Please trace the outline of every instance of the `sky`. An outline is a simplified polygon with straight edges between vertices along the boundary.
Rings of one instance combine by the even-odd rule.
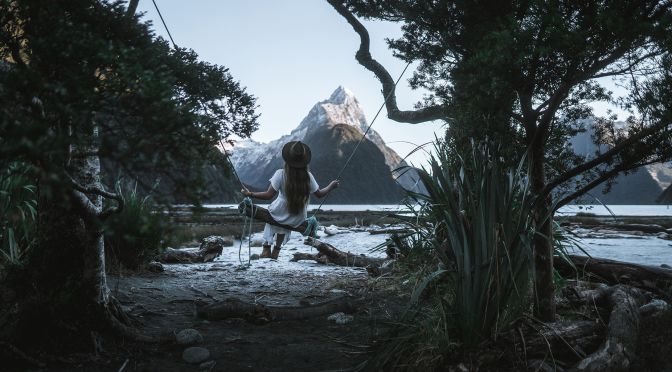
[[[359,38],[349,24],[324,0],[294,0],[288,1],[266,0],[155,0],[177,45],[193,49],[202,60],[229,67],[231,74],[257,98],[260,128],[251,136],[255,141],[268,142],[288,133],[298,125],[315,103],[328,98],[339,85],[352,91],[359,101],[370,124],[384,100],[379,82],[374,75],[356,62],[354,55],[359,46]],[[414,144],[422,144],[433,140],[436,131],[440,137],[444,130],[441,122],[414,124],[398,123],[388,119],[384,109],[371,127],[380,134],[387,144],[403,157],[415,148]],[[393,57],[385,42],[385,38],[401,36],[399,25],[385,22],[364,22],[370,33],[372,42],[371,51],[373,56],[381,62],[396,80],[405,66],[404,62]],[[422,98],[422,93],[411,90],[406,82],[413,72],[410,67],[397,88],[397,99],[400,109],[412,109],[413,105]],[[140,0],[138,10],[145,13],[144,20],[151,20],[157,34],[168,38],[151,0]],[[419,150],[408,159],[417,166],[425,163],[425,154]]]
[[[268,142],[288,133],[298,125],[315,103],[328,98],[339,85],[352,91],[359,101],[370,123],[384,100],[379,82],[374,75],[356,62],[354,55],[359,46],[359,37],[345,20],[324,0],[155,0],[177,45],[193,49],[204,61],[228,67],[232,75],[257,98],[260,128],[251,136],[255,141]],[[436,133],[440,138],[444,131],[442,122],[406,124],[388,120],[384,109],[372,126],[401,157],[408,155],[416,146],[433,140]],[[395,80],[406,65],[403,61],[394,58],[384,39],[401,36],[400,26],[394,23],[362,21],[371,35],[371,54],[387,68]],[[412,73],[413,64],[397,87],[396,94],[400,109],[412,109],[413,105],[422,98],[422,92],[411,90],[406,82]],[[140,0],[137,11],[146,13],[143,19],[152,21],[155,33],[169,39],[151,0]],[[426,153],[418,150],[407,159],[416,166],[426,164]],[[595,114],[603,115],[607,108],[604,104],[595,107]],[[620,90],[610,82],[605,83],[609,89]]]

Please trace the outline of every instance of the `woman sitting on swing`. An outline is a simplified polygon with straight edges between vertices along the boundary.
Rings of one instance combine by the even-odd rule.
[[[282,156],[285,162],[284,169],[278,169],[270,179],[270,185],[267,191],[261,192],[251,192],[245,188],[240,191],[244,196],[265,200],[270,200],[279,195],[267,208],[271,216],[278,223],[290,226],[297,227],[306,220],[309,197],[311,193],[320,199],[339,186],[339,180],[331,181],[327,187],[320,189],[314,177],[308,169],[308,165],[311,159],[311,152],[309,147],[300,141],[292,141],[283,145]],[[291,231],[287,229],[266,223],[264,231],[264,238],[263,251],[259,257],[277,259],[282,245],[289,241]],[[275,244],[271,253],[271,245],[275,235]]]

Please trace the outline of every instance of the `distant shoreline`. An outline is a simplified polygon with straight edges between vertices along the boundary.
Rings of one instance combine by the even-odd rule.
[[[627,217],[672,217],[672,207],[667,205],[610,205],[606,206],[600,205],[568,205],[560,209],[556,214],[557,217],[566,216],[582,215]],[[406,206],[398,204],[330,204],[322,206],[321,211],[338,212],[372,212],[403,213],[407,211]],[[236,209],[238,204],[206,204],[202,206],[208,210],[217,209]],[[309,213],[314,213],[319,205],[312,203],[309,207]],[[188,205],[175,206],[180,208],[189,209]],[[259,205],[263,207],[267,207],[268,203],[260,204]]]

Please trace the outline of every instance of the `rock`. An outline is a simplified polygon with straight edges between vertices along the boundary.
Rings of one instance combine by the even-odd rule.
[[[336,225],[332,225],[328,227],[325,227],[324,230],[325,234],[329,235],[330,236],[337,234],[338,234],[338,227],[334,226]]]
[[[251,254],[249,258],[251,260],[258,260],[260,259],[260,255],[255,253],[256,254]]]
[[[645,316],[652,315],[652,314],[668,310],[670,306],[667,302],[659,299],[655,299],[648,303],[644,305],[639,308],[640,315]]]
[[[156,261],[152,261],[148,263],[146,267],[148,271],[153,272],[164,272],[164,268],[162,264]]]
[[[176,340],[178,344],[183,345],[191,345],[198,344],[203,342],[203,337],[200,332],[194,329],[184,329],[176,334]]]
[[[188,363],[193,364],[199,364],[206,361],[210,356],[209,350],[201,347],[190,347],[185,349],[182,355],[183,360]]]
[[[212,371],[216,364],[216,361],[212,360],[210,361],[204,362],[199,365],[199,367],[201,370]]]
[[[672,235],[667,233],[658,233],[657,236],[658,238],[666,240],[672,240]]]
[[[250,246],[253,247],[260,247],[263,245],[264,241],[264,240],[263,236],[259,235],[257,235],[249,238],[250,240]]]
[[[337,324],[342,325],[352,322],[355,318],[351,315],[348,315],[342,312],[338,312],[331,315],[327,318],[329,321],[333,321]]]

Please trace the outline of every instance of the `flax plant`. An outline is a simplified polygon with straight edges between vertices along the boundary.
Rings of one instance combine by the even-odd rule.
[[[525,175],[525,160],[520,161],[517,168],[512,169],[505,167],[505,161],[497,156],[495,146],[486,144],[473,145],[469,154],[454,154],[444,141],[436,141],[435,154],[431,157],[429,170],[420,170],[420,176],[427,190],[425,194],[412,195],[422,206],[420,210],[424,225],[431,227],[430,241],[442,262],[454,286],[454,296],[451,305],[455,327],[461,341],[468,345],[474,345],[487,338],[496,335],[500,329],[522,312],[527,298],[532,265],[531,254],[533,233],[532,214],[533,200],[528,179]]]
[[[37,199],[35,182],[31,167],[23,163],[13,162],[0,174],[0,261],[11,264],[18,264],[22,262],[26,254],[35,242],[35,235],[37,212]]]

